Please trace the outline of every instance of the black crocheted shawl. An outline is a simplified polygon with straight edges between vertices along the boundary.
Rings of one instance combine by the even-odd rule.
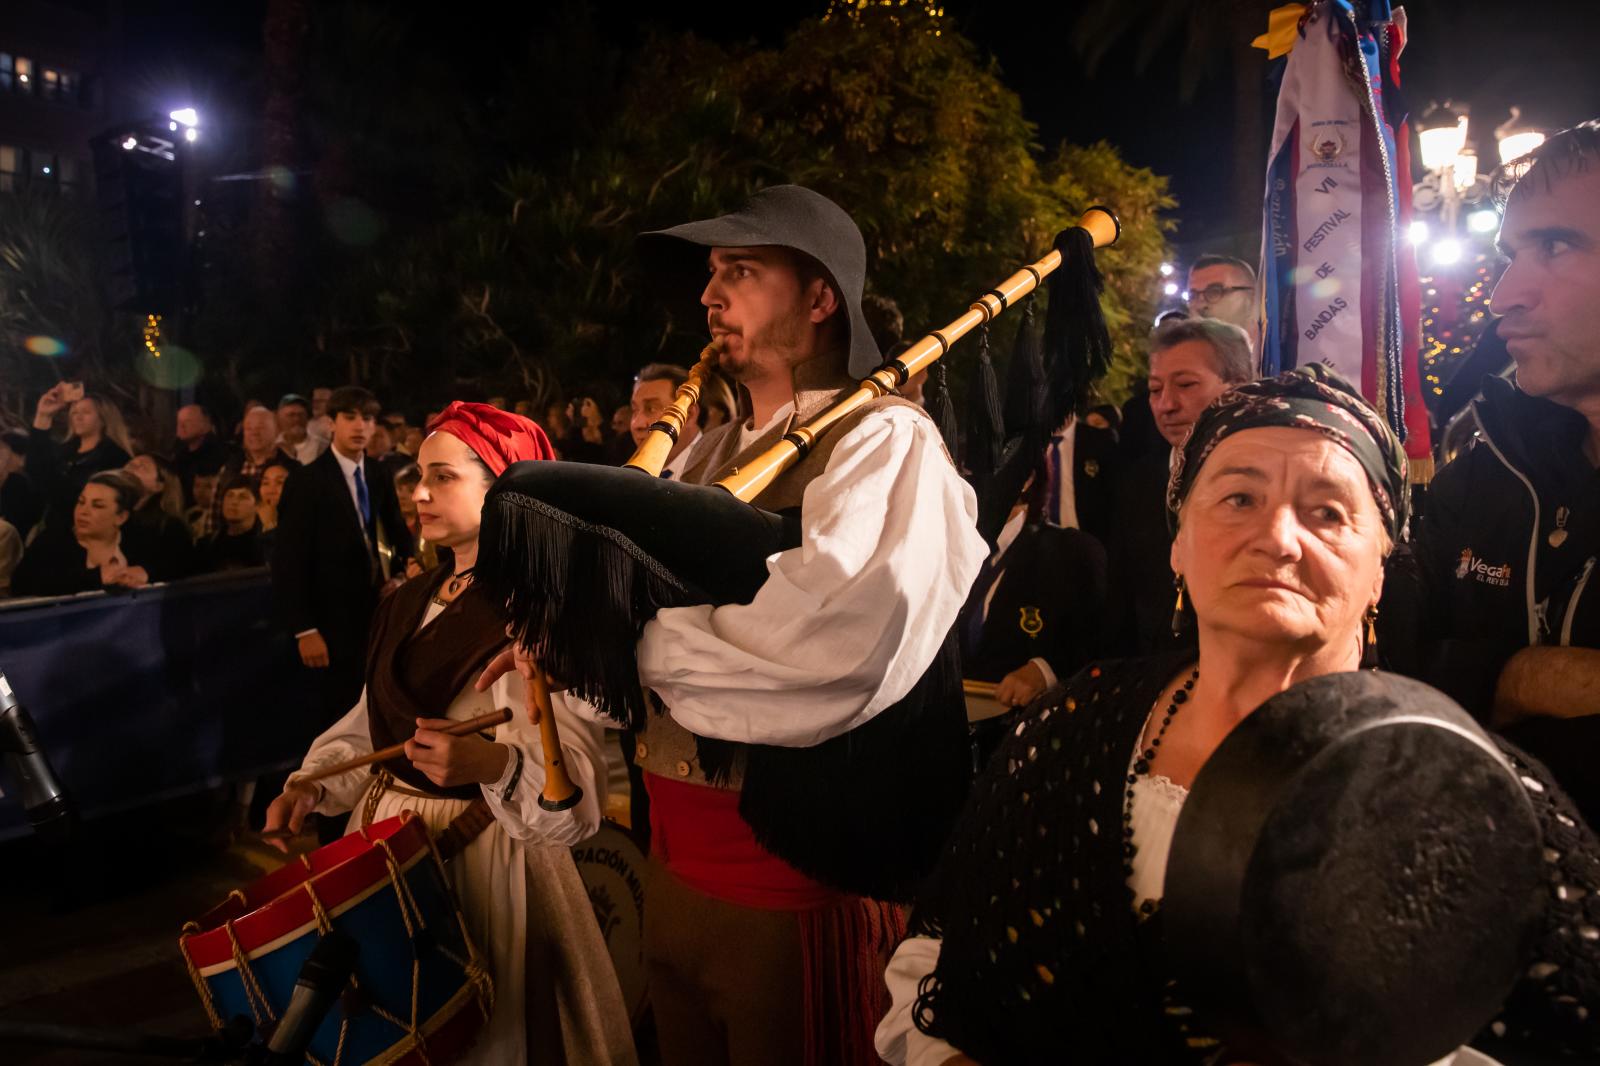
[[[1188,1030],[1192,1016],[1178,1003],[1159,956],[1158,915],[1139,922],[1125,872],[1123,812],[1127,770],[1139,733],[1163,688],[1187,663],[1185,655],[1097,664],[1076,675],[1057,702],[1030,710],[996,752],[972,791],[942,862],[919,897],[908,932],[943,939],[938,966],[921,987],[916,1010],[919,1028],[950,1043],[981,1063],[1060,1063],[1069,1053],[1074,1062],[1198,1062],[1216,1043]]]
[[[943,939],[938,965],[918,990],[917,1027],[985,1064],[1084,1062],[1193,1063],[1213,1058],[1219,1049],[1168,974],[1161,949],[1160,913],[1140,922],[1127,881],[1122,831],[1127,768],[1143,724],[1163,689],[1193,658],[1182,654],[1097,664],[1077,674],[1057,701],[1032,709],[1000,746],[972,790],[940,865],[924,887],[909,923],[909,934]],[[1550,894],[1545,924],[1529,956],[1524,978],[1474,1044],[1505,1063],[1544,1061],[1546,1056],[1600,1062],[1600,844],[1542,766],[1504,741],[1497,741],[1522,775],[1541,819]]]

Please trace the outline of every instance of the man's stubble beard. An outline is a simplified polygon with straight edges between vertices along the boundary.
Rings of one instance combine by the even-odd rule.
[[[803,316],[796,315],[775,321],[753,336],[741,334],[742,350],[737,361],[725,350],[719,354],[718,368],[740,383],[748,383],[754,375],[762,377],[779,372],[779,368],[771,358],[765,359],[759,367],[752,355],[757,352],[774,353],[778,355],[783,367],[790,370],[797,364],[806,325]]]

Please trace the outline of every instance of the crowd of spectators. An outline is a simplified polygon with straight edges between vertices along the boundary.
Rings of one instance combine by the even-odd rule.
[[[62,382],[38,397],[31,425],[0,431],[0,597],[43,597],[132,588],[213,573],[269,566],[274,549],[285,491],[295,472],[312,464],[328,451],[336,429],[328,405],[337,390],[324,387],[284,395],[275,406],[247,400],[237,421],[221,425],[207,407],[191,402],[176,409],[168,445],[130,435],[128,421],[114,399],[77,382]],[[547,405],[542,422],[563,458],[596,463],[621,463],[633,451],[633,412],[605,385],[592,385],[569,401]],[[373,474],[395,489],[404,524],[405,554],[431,564],[436,553],[421,541],[411,493],[422,478],[415,461],[427,421],[396,409],[377,409],[362,450]],[[707,410],[720,420],[733,408],[732,391],[725,386]],[[495,396],[491,402],[536,418],[533,404]],[[676,380],[662,380],[668,400]]]

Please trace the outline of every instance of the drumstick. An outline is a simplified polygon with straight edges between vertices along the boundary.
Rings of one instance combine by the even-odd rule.
[[[963,680],[963,686],[964,694],[970,696],[986,697],[993,698],[997,690],[997,684],[986,682],[970,680]]]
[[[314,782],[374,763],[384,762],[404,755],[405,741],[354,759],[328,767],[298,778],[299,782]],[[502,708],[496,711],[458,722],[437,731],[450,736],[464,736],[508,722],[512,716],[510,708]]]
[[[562,748],[546,678],[542,668],[535,664],[527,688],[530,716],[536,711],[544,759],[545,785],[537,804],[543,809],[554,812],[570,809],[578,804],[584,795],[582,789],[572,781],[565,768]]]

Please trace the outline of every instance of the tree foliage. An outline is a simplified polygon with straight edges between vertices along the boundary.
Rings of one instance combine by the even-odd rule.
[[[672,321],[656,300],[634,257],[634,234],[730,209],[756,188],[786,180],[806,184],[846,205],[863,230],[869,250],[869,286],[897,300],[912,328],[933,328],[962,310],[975,296],[1047,248],[1051,237],[1091,204],[1110,203],[1125,222],[1123,244],[1102,257],[1108,285],[1105,307],[1118,343],[1119,361],[1108,387],[1119,395],[1142,361],[1142,339],[1158,296],[1156,267],[1165,253],[1166,180],[1125,164],[1110,145],[1065,146],[1046,156],[998,69],[931,12],[900,7],[802,24],[778,48],[722,47],[691,36],[654,37],[633,55],[614,84],[582,87],[593,113],[566,117],[560,153],[519,158],[502,173],[491,196],[465,206],[422,235],[400,237],[356,269],[340,306],[368,308],[374,320],[339,332],[333,347],[365,347],[388,382],[424,382],[433,390],[488,382],[490,390],[542,396],[589,379],[621,380],[651,358],[690,360],[700,344],[693,320]],[[563,31],[584,40],[582,26]]]
[[[241,226],[213,225],[202,314],[187,331],[210,376],[248,393],[360,379],[390,402],[420,407],[454,396],[504,395],[541,401],[600,380],[620,385],[647,360],[692,360],[704,326],[686,315],[675,321],[642,275],[633,248],[637,232],[729,210],[760,186],[789,181],[810,185],[846,206],[861,226],[869,249],[869,287],[898,301],[910,332],[940,326],[1004,276],[1046,251],[1053,235],[1093,203],[1115,207],[1124,225],[1123,243],[1100,257],[1118,358],[1105,390],[1116,397],[1142,365],[1142,340],[1157,303],[1170,200],[1164,178],[1126,164],[1109,144],[1043,149],[1001,72],[930,5],[868,6],[798,25],[778,46],[722,46],[691,35],[655,35],[624,51],[582,13],[560,8],[528,42],[508,43],[480,65],[395,61],[396,55],[425,56],[428,25],[392,8],[345,2],[315,7],[305,60],[277,57],[308,74],[297,158],[278,134],[280,167],[259,190],[275,209],[250,211]],[[292,277],[263,277],[259,249],[297,246],[274,261],[294,264]]]
[[[140,337],[128,316],[115,315],[106,296],[105,259],[94,210],[81,200],[21,191],[0,196],[0,409],[13,423],[31,415],[31,406],[39,393],[60,379],[60,367],[104,382],[119,377],[107,369],[130,356]],[[116,384],[131,385],[131,376]]]

